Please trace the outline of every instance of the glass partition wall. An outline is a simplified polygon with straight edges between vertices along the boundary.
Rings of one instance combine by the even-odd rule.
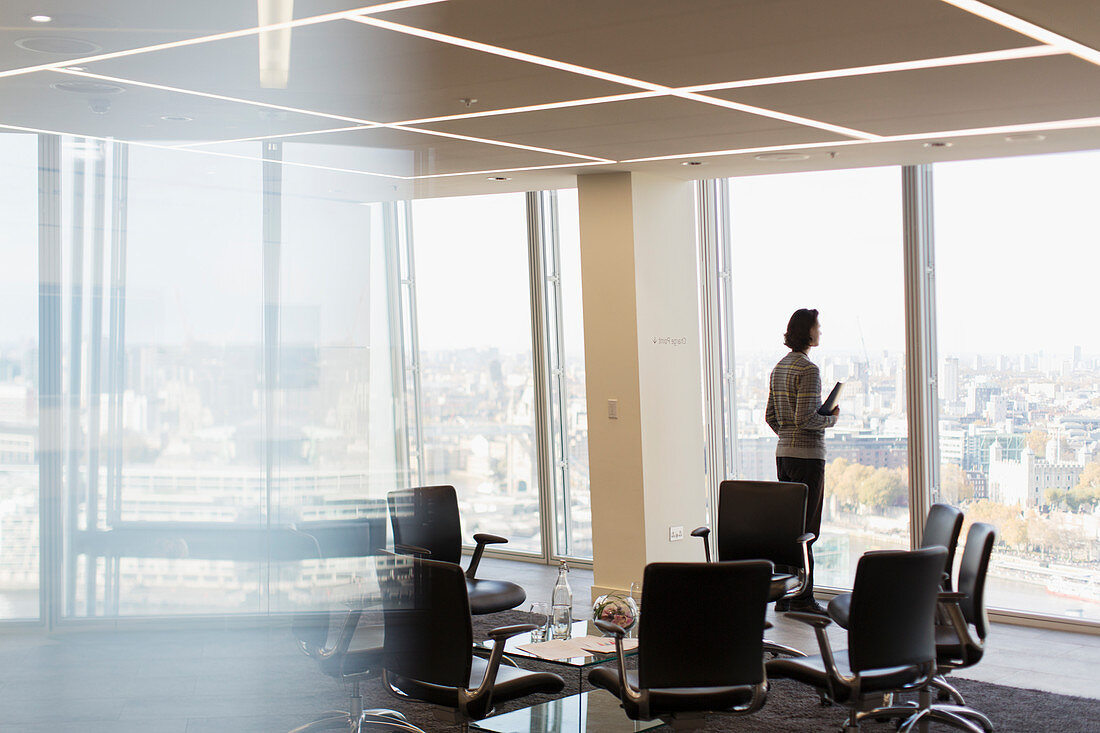
[[[701,245],[716,252],[701,259],[717,305],[709,337],[719,345],[710,389],[721,425],[717,461],[731,477],[774,479],[774,437],[762,419],[769,371],[784,351],[781,332],[795,307],[820,308],[823,344],[809,355],[821,367],[824,390],[838,380],[846,383],[838,425],[827,432],[828,461],[822,538],[817,549],[820,584],[849,588],[855,561],[863,551],[918,543],[923,509],[936,500],[959,505],[970,522],[991,522],[999,531],[990,577],[990,604],[1005,617],[1022,614],[1073,624],[1100,622],[1100,391],[1100,356],[1091,345],[1091,279],[1100,223],[1090,198],[1100,153],[1090,152],[936,164],[919,170],[931,179],[933,195],[928,200],[903,190],[900,167],[760,176],[702,183],[700,201],[720,208],[713,220],[729,222]],[[907,380],[906,321],[933,324],[930,356],[939,373],[929,379],[938,398],[929,409],[905,405],[913,386]],[[915,272],[919,258],[904,258],[902,206],[914,207],[934,222],[932,260]],[[922,443],[937,454],[929,480],[913,483],[909,464]],[[922,316],[908,282],[923,278],[932,285],[932,316]],[[935,411],[939,412],[907,423],[908,410]],[[923,422],[931,436],[908,434]]]
[[[0,292],[6,316],[0,336],[0,619],[42,619],[51,627],[74,619],[274,613],[300,608],[314,591],[354,580],[364,562],[302,545],[299,530],[313,523],[363,520],[384,536],[386,492],[414,485],[451,482],[459,489],[466,535],[485,530],[511,536],[508,550],[548,562],[558,556],[590,557],[584,404],[575,196],[563,207],[569,231],[559,236],[557,220],[533,232],[526,215],[533,205],[558,211],[556,191],[420,202],[386,201],[393,188],[367,176],[294,165],[294,143],[242,142],[207,151],[59,136],[1,135],[3,179]],[[534,344],[570,343],[549,367],[536,367]],[[546,514],[569,486],[568,525]],[[535,281],[535,262],[556,262],[544,281]],[[554,300],[541,300],[550,285],[565,283]],[[552,429],[545,416],[553,412],[566,420]],[[558,435],[566,453],[552,453]]]

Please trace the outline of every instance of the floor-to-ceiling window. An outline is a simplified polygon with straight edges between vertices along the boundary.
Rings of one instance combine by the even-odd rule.
[[[0,134],[0,262],[0,371],[0,619],[38,618],[39,614],[39,508],[37,446],[37,361],[38,299],[37,136],[24,134]]]
[[[968,521],[989,521],[999,529],[987,600],[996,607],[1100,621],[1100,350],[1096,343],[1095,286],[1100,264],[1100,220],[1095,199],[1100,153],[1089,152],[938,164],[934,169],[940,431],[940,499],[961,505]]]
[[[453,484],[458,493],[466,543],[474,532],[490,532],[510,537],[508,549],[542,552],[537,471],[534,378],[526,206],[523,194],[498,195],[412,201],[412,219],[416,284],[423,441],[422,474],[425,484]]]
[[[724,420],[727,433],[736,437],[736,478],[776,480],[775,435],[765,423],[769,373],[787,351],[782,339],[789,317],[798,308],[817,308],[822,329],[821,344],[808,355],[819,367],[825,394],[838,382],[844,382],[838,423],[826,431],[827,458],[822,533],[815,547],[818,585],[849,586],[858,557],[867,550],[909,546],[904,305],[902,276],[901,181],[899,168],[869,169],[743,177],[729,180],[729,232],[728,273],[732,300],[724,305],[724,317],[730,319],[732,363],[724,364],[733,392]]]

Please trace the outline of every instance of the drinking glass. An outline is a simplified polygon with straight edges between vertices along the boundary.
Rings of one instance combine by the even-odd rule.
[[[533,617],[531,623],[537,624],[539,627],[531,632],[531,642],[542,642],[546,640],[551,619],[551,608],[549,603],[543,602],[536,602],[531,604],[530,611]]]

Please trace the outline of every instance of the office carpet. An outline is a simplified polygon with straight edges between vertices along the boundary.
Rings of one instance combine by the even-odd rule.
[[[1100,730],[1100,701],[955,678],[953,681],[971,704],[991,718],[998,733],[1036,733],[1040,731],[1055,731],[1059,733],[1090,733]],[[846,715],[842,706],[822,706],[816,693],[809,688],[787,680],[773,680],[765,706],[752,716],[708,715],[706,731],[775,731],[783,733],[804,733],[808,731],[836,731],[842,728]],[[367,688],[368,703],[400,710],[413,722],[430,733],[451,733],[459,728],[435,720],[429,707],[405,703],[388,694],[377,682]],[[474,619],[475,638],[483,638],[488,628],[524,622],[527,615],[514,611]],[[535,695],[500,706],[499,711],[505,712],[548,700],[555,696]],[[575,694],[578,690],[577,674],[567,672],[562,675],[567,683],[562,695]],[[562,673],[562,667],[523,660],[522,667]],[[892,723],[871,722],[864,723],[864,729],[870,732],[895,730]],[[948,730],[942,724],[932,724],[931,731]],[[583,690],[593,689],[584,681]],[[609,694],[602,690],[594,694]]]

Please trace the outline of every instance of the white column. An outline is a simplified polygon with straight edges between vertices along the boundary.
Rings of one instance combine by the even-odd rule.
[[[595,578],[592,594],[628,589],[631,582],[641,581],[645,563],[657,561],[702,561],[702,544],[688,533],[706,520],[698,284],[692,183],[641,174],[613,173],[578,177]],[[681,527],[684,539],[670,540],[670,529]],[[615,400],[617,418],[609,415],[609,400]]]

